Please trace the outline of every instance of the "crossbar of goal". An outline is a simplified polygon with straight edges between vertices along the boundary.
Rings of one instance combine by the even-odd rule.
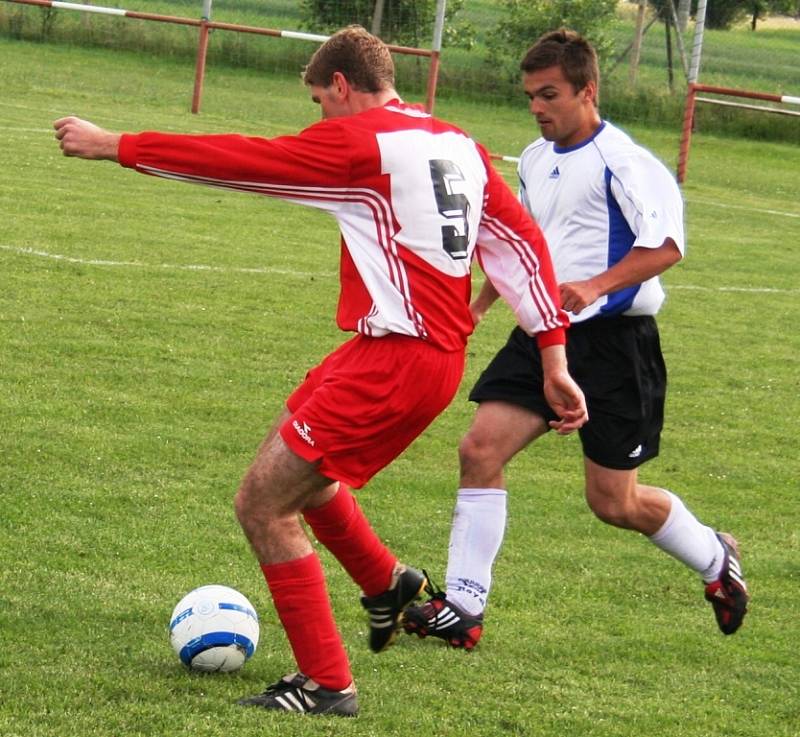
[[[677,174],[677,181],[682,184],[685,180],[694,123],[696,103],[703,103],[800,117],[800,112],[759,105],[751,105],[734,101],[717,99],[698,95],[698,93],[712,94],[738,98],[745,98],[787,105],[800,105],[800,97],[790,95],[774,94],[730,88],[690,83],[688,87],[678,161]]]
[[[800,111],[786,110],[771,107],[754,105],[697,96],[695,102],[700,102],[742,109],[752,110],[784,115],[800,117]]]
[[[252,34],[322,43],[328,40],[330,36],[297,31],[273,29],[239,24],[212,21],[206,17],[199,19],[126,10],[126,9],[67,2],[60,0],[5,0],[12,3],[122,17],[140,20],[198,27],[200,31],[192,107],[193,114],[199,112],[202,91],[209,30],[218,30]],[[433,112],[438,74],[445,0],[437,0],[436,26],[433,48],[427,49],[387,44],[387,48],[394,53],[430,58],[429,75],[426,92],[426,111]],[[210,1],[207,5],[210,14]]]

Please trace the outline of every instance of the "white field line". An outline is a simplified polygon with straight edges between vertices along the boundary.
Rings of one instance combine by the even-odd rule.
[[[730,204],[726,204],[700,198],[693,198],[687,198],[688,204],[699,204],[726,209],[734,209],[747,211],[793,218],[800,218],[800,213],[794,213],[769,209],[759,208],[742,205]]]
[[[69,110],[65,111],[63,107],[59,108],[54,108],[48,107],[27,105],[15,102],[9,102],[4,100],[0,100],[0,108],[10,108],[18,110],[27,110],[36,112],[42,114],[47,114],[49,118],[54,115],[58,118],[64,117],[75,114],[74,112]],[[114,116],[103,115],[103,120],[110,120],[122,123],[127,123],[126,119],[114,117]],[[52,132],[52,129],[47,130]]]
[[[0,126],[0,130],[7,132],[14,132],[37,133],[49,133],[55,135],[55,131],[53,129],[43,128],[14,127],[10,126]]]
[[[276,275],[306,278],[310,277],[331,278],[336,277],[336,272],[314,272],[272,267],[222,267],[210,265],[194,264],[151,264],[135,261],[121,261],[97,259],[85,259],[58,254],[36,249],[0,244],[0,250],[6,251],[18,254],[66,262],[80,265],[104,267],[152,269],[174,271],[189,271],[223,273],[231,273]]]
[[[678,285],[672,284],[665,287],[665,291],[676,290],[711,291],[716,292],[749,293],[800,294],[800,288],[792,289],[775,288],[739,287],[733,287],[721,286],[711,287],[695,285]]]
[[[278,275],[305,278],[313,277],[328,278],[336,277],[336,272],[311,272],[270,267],[222,267],[210,265],[190,264],[186,265],[170,264],[150,264],[134,261],[120,261],[97,259],[85,259],[47,252],[30,248],[0,244],[0,249],[20,255],[30,256],[89,266],[124,268],[135,268],[180,271],[196,271],[203,272]],[[669,285],[666,290],[686,290],[759,294],[763,293],[786,294],[800,294],[800,288],[794,289],[719,286],[713,287],[694,285]]]

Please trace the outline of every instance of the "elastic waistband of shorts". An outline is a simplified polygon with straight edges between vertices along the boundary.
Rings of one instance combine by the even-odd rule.
[[[361,333],[356,333],[352,340],[375,342],[393,343],[398,344],[408,342],[422,349],[427,349],[445,354],[459,354],[465,351],[466,345],[451,349],[446,348],[419,337],[400,333],[389,333],[383,336],[368,336]]]
[[[573,332],[584,330],[618,329],[623,326],[630,326],[655,324],[655,316],[651,315],[637,315],[633,316],[619,315],[612,316],[599,316],[571,324],[569,330]]]

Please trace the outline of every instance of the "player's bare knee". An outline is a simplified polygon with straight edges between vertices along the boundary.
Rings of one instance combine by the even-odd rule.
[[[265,496],[260,488],[246,477],[236,494],[234,500],[234,510],[241,528],[249,542],[257,549],[263,549],[273,541],[281,537],[281,530],[284,520],[271,504],[266,503]]]
[[[596,517],[604,523],[617,527],[628,529],[632,527],[632,515],[628,504],[623,500],[619,500],[612,495],[598,494],[590,493],[587,489],[586,499],[588,506]]]
[[[242,481],[234,499],[234,508],[238,521],[246,533],[253,524],[256,518],[262,519],[267,516],[269,511],[263,504],[264,495],[252,472],[248,473]]]
[[[498,458],[492,444],[484,437],[468,433],[461,441],[458,451],[462,482],[468,481],[467,485],[478,487],[486,486],[498,473],[502,473],[502,461]]]
[[[250,516],[250,499],[244,481],[234,496],[234,511],[241,527],[245,529]]]

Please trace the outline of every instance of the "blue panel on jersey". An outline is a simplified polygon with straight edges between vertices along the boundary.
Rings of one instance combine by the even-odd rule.
[[[611,190],[612,171],[606,166],[605,172],[606,198],[607,202],[609,223],[608,234],[608,268],[619,262],[630,250],[635,240],[635,236],[628,224]],[[608,294],[606,303],[601,309],[601,314],[606,316],[621,314],[630,308],[636,295],[640,288],[639,284]]]

